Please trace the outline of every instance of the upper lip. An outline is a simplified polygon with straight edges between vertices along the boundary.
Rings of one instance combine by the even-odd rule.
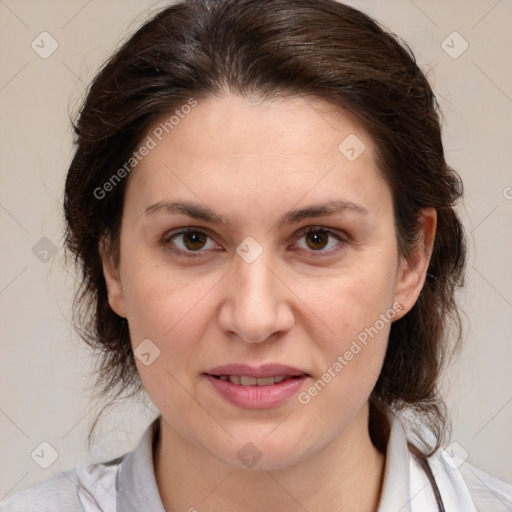
[[[239,376],[245,376],[257,378],[273,377],[278,376],[295,376],[308,375],[307,372],[297,368],[276,363],[270,363],[255,367],[245,364],[229,364],[215,367],[204,373],[214,376],[226,375]]]

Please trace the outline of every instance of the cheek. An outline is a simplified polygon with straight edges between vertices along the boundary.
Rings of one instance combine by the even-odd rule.
[[[127,278],[123,283],[123,291],[125,300],[127,316],[129,322],[134,344],[141,338],[152,338],[161,341],[172,334],[181,323],[186,322],[189,315],[195,309],[204,293],[204,286],[209,284],[203,279],[202,286],[198,286],[201,279],[194,278],[182,272],[172,271],[167,267],[156,265],[145,254],[130,253],[127,249],[122,274]]]
[[[315,379],[299,398],[302,404],[310,404],[343,422],[361,407],[368,398],[379,376],[386,352],[390,328],[396,312],[393,308],[392,282],[382,279],[377,283],[366,274],[362,274],[358,279],[342,279],[330,286],[326,286],[314,298],[315,305],[314,310],[318,312],[323,324],[329,328],[328,334],[321,336],[310,333],[321,354],[322,365]]]
[[[197,371],[197,354],[208,318],[201,300],[205,289],[198,281],[191,282],[177,276],[171,281],[163,280],[160,272],[141,272],[141,278],[133,279],[128,289],[127,300],[127,317],[138,371],[144,387],[152,401],[160,411],[188,411],[192,404],[189,395],[184,389],[191,389],[190,381]],[[149,352],[156,355],[150,365],[145,365],[144,357],[140,357],[143,345],[149,343]]]
[[[191,277],[183,273],[171,272],[161,267],[149,266],[143,267],[139,260],[137,267],[140,271],[131,273],[132,278],[126,289],[126,305],[130,334],[140,377],[149,395],[159,407],[162,399],[165,403],[171,399],[174,406],[189,407],[189,397],[183,393],[183,386],[189,387],[189,382],[197,372],[197,365],[201,358],[201,340],[205,338],[205,331],[211,322],[213,307],[211,301],[215,294],[215,285],[219,280],[218,276],[207,275]],[[143,360],[137,360],[137,354],[142,351],[144,340],[150,340],[150,346],[158,356],[150,366],[144,366]]]
[[[307,303],[311,305],[311,310],[316,313],[321,321],[327,328],[332,340],[341,344],[356,336],[366,327],[373,325],[380,316],[392,307],[394,295],[394,282],[392,269],[383,262],[374,266],[379,270],[373,270],[370,265],[361,265],[327,277],[320,283],[303,288],[300,296],[307,297]]]
[[[324,314],[324,321],[332,332],[326,337],[318,338],[325,366],[326,380],[336,381],[335,387],[339,385],[348,389],[353,393],[358,394],[356,389],[359,385],[362,389],[373,386],[381,368],[387,345],[390,328],[395,312],[392,307],[392,301],[391,294],[375,293],[371,294],[357,289],[352,290],[347,288],[345,293],[331,296],[327,293],[322,299],[325,305]],[[336,374],[336,379],[328,377],[332,376]]]
[[[320,377],[321,382],[305,397],[306,401],[310,398],[322,403],[337,403],[340,407],[338,411],[350,409],[367,398],[374,386],[380,372],[386,352],[389,333],[396,312],[393,308],[393,298],[394,284],[391,259],[384,261],[375,261],[374,265],[362,265],[338,276],[326,280],[321,287],[306,290],[306,294],[311,300],[311,310],[318,314],[318,318],[327,329],[322,329],[325,335],[318,335],[320,330],[312,331],[309,336],[316,342],[322,355],[323,366]]]

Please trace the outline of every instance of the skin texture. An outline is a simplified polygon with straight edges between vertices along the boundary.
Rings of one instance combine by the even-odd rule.
[[[356,337],[399,302],[403,307],[393,319],[408,313],[423,286],[435,232],[436,210],[424,210],[421,242],[408,262],[398,255],[391,190],[376,169],[373,143],[352,117],[312,98],[282,98],[263,103],[228,94],[203,100],[151,150],[129,177],[122,221],[119,265],[104,255],[104,270],[112,309],[128,320],[133,348],[149,338],[161,353],[148,367],[137,360],[139,374],[149,395],[162,415],[162,431],[155,453],[155,474],[165,510],[236,511],[348,510],[371,511],[378,506],[385,457],[371,443],[368,430],[368,398],[382,368],[391,322],[387,323],[306,406],[295,395],[278,407],[249,411],[226,402],[202,376],[209,368],[228,363],[244,363],[257,366],[271,361],[294,366],[311,375],[300,391],[306,390],[350,348]],[[364,207],[366,214],[349,208],[330,216],[303,219],[291,225],[278,222],[287,211],[332,200],[350,201]],[[229,219],[230,227],[171,213],[152,205],[179,200],[197,203]],[[353,133],[367,146],[358,158],[350,162],[337,146]],[[243,260],[235,249],[250,235],[263,251],[251,264]],[[236,455],[248,441],[256,446],[262,458],[249,470]],[[341,242],[333,235],[319,239],[301,232],[307,227],[322,227],[342,236]],[[208,236],[198,240],[172,233],[191,226]]]

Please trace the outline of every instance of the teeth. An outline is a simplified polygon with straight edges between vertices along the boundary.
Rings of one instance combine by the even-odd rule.
[[[274,377],[266,377],[268,378],[263,378],[253,379],[257,381],[257,385],[260,386],[267,386],[272,385],[276,382],[275,381]]]
[[[243,376],[237,377],[231,376],[230,379],[236,378],[239,382],[238,383],[244,386],[253,386],[257,384],[258,380],[258,379],[253,377]],[[237,382],[232,380],[232,382],[237,383]]]
[[[279,383],[288,378],[284,376],[280,376],[261,378],[256,378],[247,376],[225,375],[220,375],[219,378],[224,381],[229,381],[234,384],[238,385],[247,386],[268,386]]]

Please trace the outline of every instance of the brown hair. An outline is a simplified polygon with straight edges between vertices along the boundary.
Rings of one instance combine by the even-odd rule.
[[[403,257],[409,256],[417,240],[420,209],[433,206],[439,215],[434,247],[423,291],[410,312],[392,324],[388,349],[380,376],[370,398],[374,407],[411,408],[434,433],[436,441],[430,445],[433,451],[440,446],[448,422],[436,383],[449,351],[448,320],[454,320],[456,347],[461,339],[461,321],[453,293],[463,284],[466,249],[462,226],[453,208],[462,195],[462,183],[456,172],[445,161],[441,135],[439,105],[409,46],[364,13],[333,0],[266,0],[263,8],[260,0],[188,0],[169,6],[145,23],[107,62],[92,83],[76,124],[76,151],[67,175],[64,206],[67,223],[66,242],[81,268],[83,283],[75,300],[76,324],[85,341],[98,352],[97,384],[101,394],[113,397],[111,403],[142,391],[130,343],[128,325],[109,306],[99,250],[100,239],[105,238],[116,256],[126,179],[119,180],[106,194],[96,192],[129,160],[154,121],[191,100],[231,92],[263,100],[278,96],[314,96],[356,116],[377,147],[377,165],[388,183],[393,195],[398,248]]]

